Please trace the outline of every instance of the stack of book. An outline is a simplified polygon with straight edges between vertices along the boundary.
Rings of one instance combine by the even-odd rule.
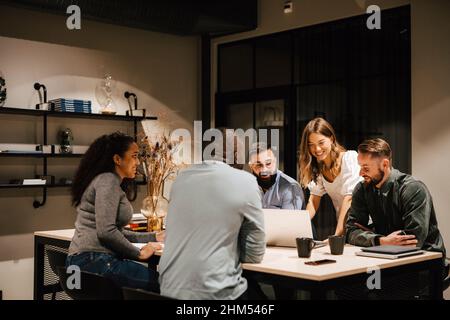
[[[86,113],[90,113],[92,112],[91,107],[91,101],[83,100],[70,99],[58,98],[59,99],[50,100],[49,103],[51,103],[54,109],[54,111],[63,112],[71,112]]]
[[[130,222],[126,227],[128,229],[132,231],[142,232],[146,232],[147,230],[147,218],[143,215],[139,213],[137,214],[133,214],[132,220]]]

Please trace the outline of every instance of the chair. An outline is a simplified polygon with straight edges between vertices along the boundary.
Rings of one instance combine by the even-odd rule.
[[[446,291],[450,286],[450,263],[448,264],[447,264],[444,270],[446,276],[443,282],[443,291]],[[450,259],[446,259],[449,261],[450,261]]]
[[[48,258],[49,264],[54,274],[58,276],[59,277],[57,268],[60,267],[64,267],[66,263],[67,253],[51,249],[46,249],[47,256]],[[58,278],[58,283],[54,285],[53,290],[52,296],[51,300],[55,300],[56,296],[56,293],[63,290],[60,280]]]
[[[74,300],[123,300],[123,296],[121,288],[115,284],[112,280],[98,274],[82,271],[80,273],[80,288],[69,289],[67,285],[67,281],[71,274],[68,274],[65,267],[57,267],[61,285],[66,293]]]
[[[175,300],[177,299],[170,298],[153,292],[147,291],[141,289],[137,289],[124,287],[122,288],[123,292],[123,295],[125,300]]]

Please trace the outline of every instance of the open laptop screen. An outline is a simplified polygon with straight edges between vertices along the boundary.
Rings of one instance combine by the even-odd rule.
[[[308,211],[304,210],[267,209],[263,209],[265,221],[266,242],[268,246],[273,246],[296,247],[296,237],[302,237],[313,238],[311,222]]]

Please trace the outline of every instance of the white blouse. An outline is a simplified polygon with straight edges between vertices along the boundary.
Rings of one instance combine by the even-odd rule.
[[[346,195],[352,195],[353,190],[358,183],[364,179],[359,176],[360,168],[357,159],[357,152],[352,150],[349,151],[346,151],[342,157],[340,174],[336,177],[332,183],[328,181],[320,174],[317,179],[317,183],[311,181],[308,187],[312,196],[313,195],[322,196],[327,193],[332,200],[336,213],[336,217],[338,217],[340,208],[342,204],[343,200]]]

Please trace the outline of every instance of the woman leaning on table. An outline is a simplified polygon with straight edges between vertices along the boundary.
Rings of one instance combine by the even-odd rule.
[[[133,209],[121,186],[124,179],[135,179],[136,169],[139,164],[138,155],[138,147],[133,138],[121,133],[100,136],[93,142],[82,159],[74,179],[72,189],[72,204],[76,207],[77,215],[75,226],[75,233],[69,248],[69,254],[66,265],[79,265],[80,270],[100,274],[111,279],[118,285],[155,291],[159,291],[157,273],[150,269],[132,260],[146,260],[162,247],[157,242],[163,241],[164,233],[138,233],[123,229],[132,218]],[[140,249],[134,246],[132,242],[149,243]]]
[[[359,175],[360,168],[357,159],[357,152],[352,150],[348,151],[338,143],[334,130],[330,124],[325,120],[321,118],[315,118],[308,123],[304,129],[301,140],[299,163],[301,185],[310,190],[310,195],[306,209],[309,211],[311,219],[315,216],[317,210],[320,204],[321,198],[324,194],[328,193],[333,203],[336,213],[337,224],[335,235],[343,235],[347,211],[350,207],[353,189],[362,179]]]

